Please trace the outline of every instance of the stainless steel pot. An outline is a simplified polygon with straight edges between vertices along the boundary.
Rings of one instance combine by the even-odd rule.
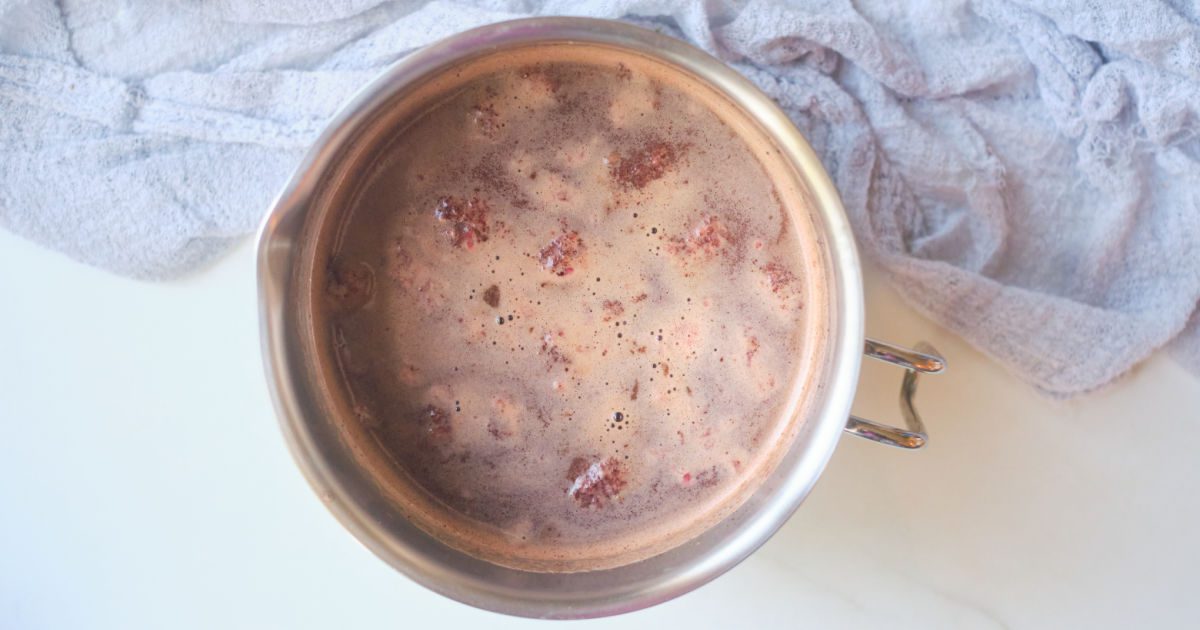
[[[764,543],[798,507],[818,479],[843,431],[893,446],[920,449],[927,437],[912,403],[918,373],[940,373],[945,363],[930,346],[918,345],[916,352],[864,338],[861,268],[850,229],[836,190],[807,142],[770,99],[725,64],[680,41],[619,22],[575,18],[543,18],[500,23],[456,35],[406,57],[365,88],[333,119],[280,195],[260,230],[258,258],[262,344],[268,380],[288,445],[309,482],[336,517],[372,551],[412,579],[444,595],[478,607],[521,616],[553,618],[597,617],[636,610],[685,594],[728,570]],[[823,384],[806,393],[811,409],[789,450],[760,488],[733,514],[687,544],[634,564],[599,571],[553,574],[522,571],[491,564],[448,547],[410,523],[356,462],[350,446],[339,436],[337,423],[323,412],[319,393],[305,375],[307,357],[302,337],[308,315],[298,308],[300,294],[310,289],[298,266],[306,243],[305,222],[325,180],[354,149],[364,130],[377,121],[406,89],[465,60],[511,48],[553,41],[614,47],[656,59],[703,80],[742,109],[774,139],[811,200],[814,218],[825,243],[825,268],[833,317]],[[849,415],[863,353],[906,369],[899,400],[906,427],[902,430]]]

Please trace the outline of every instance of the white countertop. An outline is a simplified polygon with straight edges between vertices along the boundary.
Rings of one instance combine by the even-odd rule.
[[[347,534],[313,495],[290,459],[275,422],[260,367],[252,247],[248,239],[211,269],[179,283],[149,284],[116,278],[0,232],[0,526],[0,628],[284,628],[527,627],[537,623],[478,611],[427,592],[390,569]],[[931,339],[950,361],[948,374],[924,379],[917,398],[932,438],[923,451],[903,452],[846,436],[814,492],[788,524],[752,558],[705,588],[647,611],[583,624],[592,627],[662,628],[741,627],[887,628],[1196,627],[1200,620],[1200,484],[1200,381],[1160,355],[1105,392],[1069,402],[1049,401],[907,306],[873,273],[867,273],[868,334],[899,343]],[[875,419],[895,420],[899,370],[867,363],[854,411]]]

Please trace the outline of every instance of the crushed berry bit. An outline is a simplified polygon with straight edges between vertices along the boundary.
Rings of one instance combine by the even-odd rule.
[[[680,151],[675,145],[659,140],[651,140],[641,148],[624,157],[614,155],[610,160],[610,176],[623,186],[641,189],[651,182],[661,178],[678,162]]]
[[[768,282],[772,292],[777,293],[786,288],[795,278],[794,272],[779,262],[772,261],[760,268],[767,276]]]
[[[759,343],[756,336],[751,336],[748,341],[748,347],[745,357],[746,355],[747,366],[750,366],[754,357],[757,353],[760,347]]]
[[[602,319],[605,323],[623,314],[625,310],[623,305],[620,301],[612,300],[605,300],[603,303],[603,307],[605,314]]]
[[[539,353],[547,356],[547,372],[551,371],[556,364],[561,364],[566,365],[571,363],[571,359],[563,353],[555,343],[552,334],[546,334],[543,338],[543,342]]]
[[[633,297],[632,300],[635,303],[639,303],[647,299],[648,295],[643,292],[638,295]]]
[[[572,482],[567,491],[568,496],[574,498],[582,508],[600,508],[615,499],[619,499],[620,492],[627,484],[627,472],[620,460],[612,457],[604,460],[588,463],[584,458],[574,458],[568,471],[568,477]]]
[[[478,127],[483,135],[489,138],[495,138],[498,131],[501,126],[499,115],[491,103],[481,105],[477,105],[471,108],[471,117],[472,123]]]
[[[487,429],[490,436],[497,440],[503,440],[512,436],[512,433],[508,430],[500,425],[494,418],[488,421]]]
[[[730,239],[730,232],[719,218],[714,215],[709,215],[702,219],[686,238],[673,238],[667,248],[674,254],[684,253],[688,254],[703,253],[710,255],[718,254],[724,246]]]
[[[553,239],[550,243],[540,250],[538,257],[543,267],[559,276],[565,276],[571,274],[574,270],[575,261],[584,252],[584,243],[576,231],[567,231]]]
[[[719,469],[715,466],[698,473],[695,477],[695,482],[697,486],[707,488],[715,486],[719,480]]]
[[[486,202],[475,196],[469,199],[453,196],[439,198],[433,215],[440,221],[451,224],[443,231],[453,246],[473,249],[476,243],[487,241],[489,236],[488,215],[491,209]]]
[[[451,437],[451,427],[448,414],[440,408],[431,404],[425,407],[419,414],[419,421],[426,435],[436,444],[442,444],[448,442]]]

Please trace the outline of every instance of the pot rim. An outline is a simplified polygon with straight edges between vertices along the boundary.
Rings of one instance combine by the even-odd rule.
[[[802,503],[826,465],[847,422],[862,360],[864,313],[861,266],[849,224],[836,189],[812,148],[778,106],[754,85],[724,63],[687,43],[629,24],[602,19],[554,17],[501,22],[459,33],[407,55],[359,91],[331,120],[285,185],[262,223],[258,238],[258,268],[260,335],[268,385],[288,448],[310,485],[342,525],[381,559],[423,586],[473,606],[513,615],[544,618],[590,618],[638,610],[689,592],[731,569],[769,539]],[[770,499],[736,526],[722,543],[650,583],[638,583],[590,597],[558,598],[542,593],[527,593],[478,574],[442,567],[430,556],[402,544],[348,494],[331,462],[325,461],[305,420],[305,405],[297,389],[295,369],[289,362],[287,297],[293,271],[293,259],[307,207],[320,178],[371,111],[404,86],[471,55],[508,46],[555,42],[571,42],[617,46],[670,63],[703,79],[740,106],[770,134],[806,184],[828,249],[831,277],[827,279],[834,313],[830,326],[828,379],[824,387],[825,404],[811,414],[792,448],[800,450]],[[566,581],[583,574],[556,574]]]

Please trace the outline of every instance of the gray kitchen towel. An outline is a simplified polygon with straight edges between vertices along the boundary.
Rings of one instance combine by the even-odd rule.
[[[257,0],[175,1],[0,0],[0,225],[87,263],[138,278],[167,279],[199,267],[255,228],[265,209],[322,125],[357,87],[410,50],[466,28],[526,15],[566,14],[628,19],[684,38],[732,64],[777,100],[811,141],[840,190],[863,250],[912,304],[1048,394],[1066,396],[1101,387],[1174,339],[1178,359],[1200,373],[1200,315],[1187,327],[1200,296],[1200,8],[1180,0],[1049,0],[1045,2],[913,0],[484,0],[461,2],[406,0]]]

